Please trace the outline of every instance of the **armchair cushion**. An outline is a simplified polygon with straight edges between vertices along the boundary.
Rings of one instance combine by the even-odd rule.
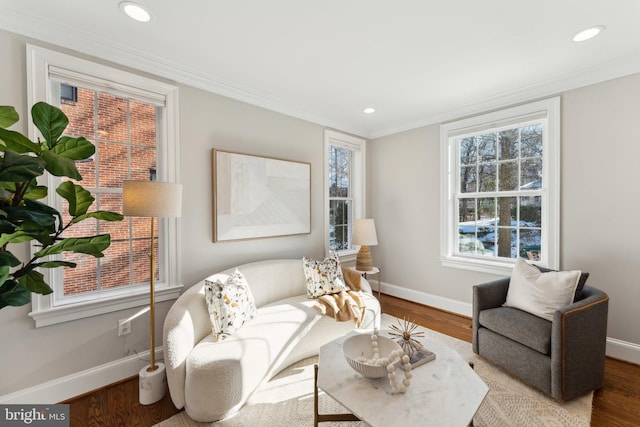
[[[530,265],[522,259],[518,257],[511,277],[506,299],[505,306],[517,308],[548,320],[552,322],[554,313],[558,309],[568,305],[573,301],[575,292],[581,272],[577,270],[572,271],[543,273],[534,266]]]
[[[496,333],[526,346],[546,355],[551,354],[551,333],[552,323],[539,317],[515,308],[504,307],[490,309],[484,310],[479,313],[479,321],[480,325]]]
[[[582,299],[582,291],[590,274],[588,272],[582,271],[579,278],[577,288],[576,288],[573,301],[576,302]],[[533,264],[537,269],[544,273],[549,272],[556,272],[557,270],[551,269],[534,264]]]
[[[579,299],[555,311],[552,323],[516,309],[503,306],[511,283],[509,277],[473,286],[473,351],[484,358],[499,366],[512,375],[559,401],[569,400],[602,386],[604,375],[608,305],[609,298],[605,292],[590,286],[584,286]],[[550,351],[544,353],[540,350],[549,346],[545,343],[549,336],[548,325],[550,325]],[[533,338],[535,331],[543,337]]]

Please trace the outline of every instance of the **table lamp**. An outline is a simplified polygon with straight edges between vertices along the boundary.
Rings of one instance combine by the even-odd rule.
[[[356,258],[356,270],[363,271],[370,271],[373,267],[371,253],[368,246],[377,245],[378,243],[374,220],[372,219],[357,219],[354,224],[352,239],[352,244],[361,246]]]
[[[154,250],[154,221],[156,217],[180,217],[181,211],[182,185],[173,183],[153,181],[134,181],[124,180],[123,185],[123,216],[150,217],[150,342],[150,364],[141,369],[139,373],[139,400],[141,404],[148,405],[159,401],[166,394],[165,369],[164,363],[155,363],[155,296],[154,283],[155,279]]]

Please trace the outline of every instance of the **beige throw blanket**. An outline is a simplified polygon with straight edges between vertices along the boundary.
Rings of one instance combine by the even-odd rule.
[[[324,315],[332,317],[337,321],[344,321],[353,320],[356,327],[360,327],[364,319],[365,311],[365,305],[362,301],[362,295],[360,291],[360,276],[358,273],[348,269],[342,268],[342,272],[346,283],[350,290],[344,290],[338,293],[325,295],[318,298],[314,306],[315,310]]]

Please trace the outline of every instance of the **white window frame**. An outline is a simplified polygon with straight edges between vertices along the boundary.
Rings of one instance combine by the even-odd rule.
[[[112,94],[124,96],[163,107],[164,114],[159,118],[157,157],[158,180],[178,183],[179,169],[178,87],[114,68],[32,45],[27,44],[28,101],[30,106],[43,100],[53,105],[59,104],[58,82],[75,83],[82,87],[97,90],[106,90]],[[62,286],[63,269],[43,269],[45,279],[55,291],[50,295],[32,294],[32,312],[28,314],[35,320],[36,327],[40,327],[126,309],[149,305],[149,287],[145,284],[99,291],[75,296],[63,297]],[[158,219],[160,280],[156,282],[155,298],[157,302],[178,298],[181,288],[180,223],[177,219]],[[62,202],[53,190],[49,192],[46,202],[60,211]],[[45,173],[46,186],[54,189],[61,179]],[[29,137],[34,139],[40,136],[37,129],[33,124],[29,113]],[[38,249],[32,246],[31,253]]]
[[[330,227],[330,209],[329,183],[330,177],[329,164],[330,160],[329,155],[329,147],[334,146],[349,149],[352,153],[351,164],[350,189],[351,199],[353,200],[351,225],[352,227],[354,219],[366,218],[366,140],[339,132],[327,129],[324,133],[324,234],[325,254],[328,255],[330,250],[329,241],[330,237],[329,233]],[[359,247],[350,245],[349,249],[337,252],[342,261],[351,261],[355,260]],[[349,233],[353,230],[350,226]]]
[[[525,122],[529,120],[539,120],[544,123],[543,138],[542,211],[541,260],[536,264],[555,269],[559,269],[560,200],[560,97],[555,97],[444,124],[440,128],[441,154],[441,255],[440,259],[443,266],[503,275],[511,274],[515,260],[500,258],[457,254],[456,249],[458,230],[458,205],[456,196],[459,191],[460,167],[456,140],[463,136]]]

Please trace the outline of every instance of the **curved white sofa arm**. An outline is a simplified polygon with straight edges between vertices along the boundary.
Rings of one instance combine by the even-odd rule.
[[[354,322],[338,322],[331,318],[318,314],[312,307],[315,301],[306,298],[306,285],[301,260],[273,260],[246,264],[237,267],[247,279],[258,308],[258,315],[230,337],[220,342],[213,342],[210,319],[204,296],[204,280],[191,287],[180,296],[169,310],[164,322],[163,341],[168,384],[173,402],[178,409],[184,408],[193,420],[205,422],[215,421],[231,415],[240,408],[259,384],[296,361],[317,354],[320,346],[354,329]],[[380,307],[367,281],[362,279],[363,300],[367,307],[363,328],[380,327]],[[209,280],[224,279],[236,269],[232,268],[209,277]]]
[[[163,331],[164,356],[168,381],[171,386],[171,398],[178,409],[185,407],[185,399],[184,388],[186,377],[186,361],[196,344],[212,333],[211,324],[204,296],[203,281],[202,285],[190,287],[184,294],[178,298],[169,311],[165,319]]]

